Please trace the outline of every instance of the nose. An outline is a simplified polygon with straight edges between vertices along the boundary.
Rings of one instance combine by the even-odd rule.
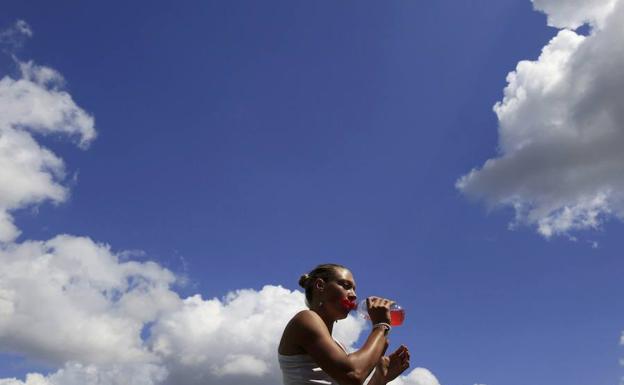
[[[347,295],[349,296],[347,296],[350,301],[355,301],[357,300],[357,296],[355,292],[353,291],[352,291]]]

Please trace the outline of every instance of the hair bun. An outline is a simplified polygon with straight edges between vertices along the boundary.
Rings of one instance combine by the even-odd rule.
[[[303,288],[307,288],[308,285],[311,278],[312,277],[308,274],[303,274],[300,278],[298,284]]]

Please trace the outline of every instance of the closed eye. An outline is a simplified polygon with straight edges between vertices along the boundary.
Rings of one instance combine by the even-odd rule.
[[[349,281],[343,280],[338,281],[338,282],[341,286],[347,290],[354,289],[355,291],[355,286]]]

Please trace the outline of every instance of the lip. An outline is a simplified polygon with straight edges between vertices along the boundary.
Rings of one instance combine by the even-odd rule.
[[[351,311],[356,309],[357,307],[357,303],[354,301],[350,301],[349,299],[345,298],[344,297],[341,301],[341,303],[345,309]]]

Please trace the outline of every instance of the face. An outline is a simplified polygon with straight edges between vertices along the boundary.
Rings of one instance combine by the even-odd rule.
[[[334,279],[327,281],[323,281],[322,299],[325,309],[331,315],[337,319],[342,319],[346,318],[350,310],[344,303],[346,299],[351,302],[355,302],[357,298],[355,290],[355,282],[351,272],[346,269],[337,269],[335,273]]]

